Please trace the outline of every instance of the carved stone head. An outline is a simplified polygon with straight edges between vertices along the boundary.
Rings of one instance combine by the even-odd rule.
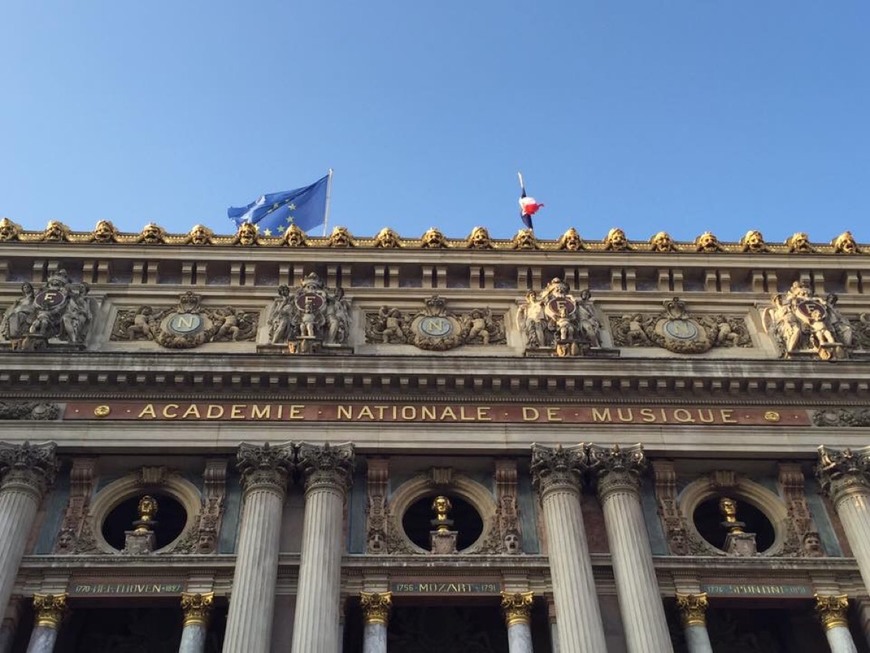
[[[341,248],[354,247],[355,243],[352,236],[347,228],[342,226],[336,226],[333,230],[329,238],[328,243],[329,247]]]
[[[504,548],[504,552],[511,555],[516,555],[521,553],[521,545],[519,533],[515,530],[509,530],[505,533],[503,542]]]
[[[512,248],[515,249],[530,250],[539,249],[538,243],[531,229],[522,229],[517,232],[512,241]]]
[[[796,232],[785,241],[786,244],[790,253],[811,253],[815,251],[811,244],[807,233],[803,232]]]
[[[292,224],[285,230],[283,242],[288,246],[293,247],[304,247],[308,245],[307,238],[302,229],[295,224]]]
[[[858,245],[850,231],[845,231],[845,232],[836,237],[831,243],[836,253],[849,254],[855,254],[860,252]]]
[[[759,230],[750,230],[742,237],[739,243],[743,252],[758,253],[766,252],[770,250],[766,245],[763,236]]]
[[[689,547],[687,534],[684,529],[680,528],[671,531],[668,543],[671,551],[674,555],[684,556],[689,554]]]
[[[208,530],[204,530],[200,532],[196,547],[196,552],[200,554],[206,554],[213,553],[216,549],[216,535],[214,531]]]
[[[72,553],[74,550],[76,540],[76,536],[74,530],[65,527],[59,534],[55,547],[55,553],[65,554]]]
[[[717,237],[711,231],[707,231],[696,237],[695,242],[696,250],[700,252],[711,253],[723,251],[723,248]]]
[[[478,249],[492,249],[493,247],[490,237],[486,228],[477,225],[472,231],[468,237],[466,242],[467,248]]]
[[[824,557],[825,553],[822,547],[820,536],[817,532],[807,532],[803,538],[801,555],[805,557]]]
[[[582,239],[580,235],[574,227],[571,227],[561,236],[557,243],[559,250],[578,251],[584,248]]]
[[[430,248],[435,249],[447,247],[447,243],[445,238],[441,231],[433,227],[426,231],[421,238],[421,248]]]
[[[149,223],[143,228],[136,242],[147,244],[160,244],[165,243],[165,239],[166,233],[164,229],[155,223]]]
[[[654,235],[650,240],[650,250],[656,252],[667,252],[676,251],[676,246],[672,238],[667,232],[661,231]]]
[[[44,229],[42,240],[45,241],[61,242],[69,240],[70,229],[64,223],[54,220],[48,222],[48,224],[45,230]]]
[[[258,228],[256,224],[245,222],[238,226],[239,227],[234,239],[233,244],[238,244],[244,246],[253,246],[258,244]]]
[[[199,245],[207,245],[212,244],[213,234],[212,230],[202,225],[197,224],[190,231],[186,240],[188,244]]]
[[[625,251],[630,249],[627,238],[624,231],[620,228],[611,228],[604,240],[605,249],[612,251]]]
[[[379,248],[396,248],[401,247],[401,242],[397,233],[389,228],[385,227],[378,233],[375,239],[375,246]]]
[[[109,243],[116,242],[117,240],[118,231],[113,224],[113,223],[107,220],[99,220],[96,224],[91,236],[92,242],[103,243]]]
[[[0,219],[0,242],[5,242],[17,240],[22,231],[22,227],[5,216],[4,218]]]
[[[377,554],[386,553],[387,549],[387,545],[385,533],[380,530],[372,530],[369,534],[367,545],[367,553]]]

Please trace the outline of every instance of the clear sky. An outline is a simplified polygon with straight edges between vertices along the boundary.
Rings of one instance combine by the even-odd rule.
[[[304,0],[199,0],[135,2],[3,0],[0,7],[0,211],[29,229],[42,229],[49,219],[59,219],[77,230],[91,230],[98,219],[108,218],[124,231],[136,231],[152,220],[177,233],[201,222],[221,233],[234,232],[225,208],[249,203],[261,194],[303,186],[335,168],[330,222],[367,237],[386,225],[411,238],[436,225],[451,237],[463,237],[478,223],[497,237],[511,237],[519,227],[516,171],[523,170],[528,192],[547,205],[535,218],[538,238],[553,238],[573,224],[587,240],[600,240],[611,226],[620,226],[636,241],[663,229],[685,241],[710,228],[722,240],[737,241],[749,228],[759,228],[769,242],[780,242],[799,229],[821,243],[850,228],[861,243],[870,241],[870,1],[811,2],[807,0],[442,0],[435,2]]]

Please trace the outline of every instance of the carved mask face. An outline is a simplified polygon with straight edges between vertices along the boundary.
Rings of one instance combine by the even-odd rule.
[[[52,221],[49,222],[44,233],[44,240],[51,241],[62,241],[66,239],[66,227],[58,221]]]
[[[66,552],[71,551],[75,543],[75,536],[73,531],[69,529],[64,529],[60,534],[58,538],[57,547],[58,552]]]
[[[210,532],[201,532],[197,545],[197,553],[210,553],[215,550],[216,542],[215,534]]]
[[[111,222],[104,220],[100,220],[96,225],[92,235],[95,242],[106,243],[113,242],[115,239],[115,228]]]
[[[688,545],[685,533],[681,531],[675,531],[670,538],[670,545],[671,549],[675,554],[682,555],[686,555],[688,552]]]
[[[803,545],[805,555],[812,557],[818,557],[823,555],[820,538],[816,533],[808,533],[804,536]]]
[[[470,239],[471,248],[482,249],[490,247],[490,238],[486,229],[482,227],[476,227],[472,232]]]
[[[613,228],[608,234],[606,240],[606,245],[611,249],[617,251],[625,250],[628,244],[627,239],[623,230],[618,228]]]
[[[570,251],[579,251],[582,246],[582,239],[576,229],[572,227],[562,235],[560,246],[561,248]]]
[[[249,223],[243,223],[239,228],[237,236],[238,236],[238,242],[244,246],[250,246],[255,244],[257,239],[257,229],[256,225]]]
[[[514,240],[515,246],[519,249],[535,249],[537,243],[532,231],[528,229],[523,229],[518,232]]]
[[[674,244],[672,239],[668,233],[664,232],[658,232],[651,240],[651,247],[652,251],[662,252],[671,251],[674,249]]]
[[[3,218],[0,222],[0,241],[5,242],[15,240],[20,233],[20,228],[13,222],[7,218]]]
[[[209,231],[203,225],[196,225],[189,234],[190,242],[195,245],[205,245],[210,243],[211,239]]]
[[[705,232],[696,239],[696,244],[698,251],[707,252],[714,252],[719,250],[720,248],[719,242],[716,236],[710,232]]]
[[[162,228],[153,223],[148,223],[143,229],[140,235],[140,240],[145,243],[154,244],[163,242],[163,237]]]
[[[520,551],[520,541],[519,536],[516,532],[510,531],[504,535],[504,548],[506,553],[511,554],[518,554]]]
[[[444,237],[442,233],[436,229],[433,228],[426,231],[422,238],[422,246],[425,248],[441,248],[446,245]]]
[[[368,542],[368,551],[372,553],[380,553],[386,551],[386,541],[384,535],[381,531],[373,531],[370,535]]]
[[[335,227],[329,239],[329,245],[332,247],[347,247],[350,245],[351,239],[349,231],[344,227],[339,226]]]
[[[304,232],[296,225],[292,224],[287,229],[285,233],[285,241],[288,246],[293,247],[298,247],[304,245],[306,240]]]
[[[388,228],[385,228],[380,231],[376,237],[376,245],[383,248],[394,248],[399,246],[399,239],[397,234],[392,230]]]
[[[857,253],[858,249],[856,242],[850,231],[846,231],[835,239],[834,246],[835,251],[839,253],[852,254]]]
[[[812,249],[809,242],[808,234],[801,232],[797,232],[791,236],[787,243],[791,252],[810,252]]]

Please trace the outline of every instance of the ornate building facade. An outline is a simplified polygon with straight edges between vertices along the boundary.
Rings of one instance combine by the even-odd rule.
[[[448,650],[472,653],[867,652],[870,638],[870,253],[847,232],[823,245],[800,233],[777,245],[753,230],[737,243],[720,242],[710,231],[683,243],[663,232],[637,242],[618,229],[593,242],[571,228],[557,241],[538,241],[530,230],[500,242],[478,226],[464,239],[450,239],[434,228],[411,240],[387,228],[367,239],[337,227],[329,238],[312,238],[291,225],[282,236],[265,237],[249,224],[225,237],[199,225],[179,236],[151,223],[139,234],[124,234],[104,220],[90,233],[76,233],[57,221],[33,232],[0,220],[0,612],[0,652],[425,653]]]

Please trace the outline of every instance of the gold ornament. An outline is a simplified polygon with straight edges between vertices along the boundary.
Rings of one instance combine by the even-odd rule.
[[[681,616],[684,627],[697,626],[706,626],[705,615],[708,604],[707,593],[691,594],[684,594],[677,591],[676,596],[677,607],[680,611]]]
[[[387,625],[392,604],[392,596],[391,592],[379,593],[360,592],[360,604],[363,612],[365,623],[378,624],[382,624]]]
[[[815,609],[826,631],[839,627],[848,627],[846,612],[848,608],[848,596],[844,594],[842,595],[823,595],[815,594],[816,602]]]
[[[214,596],[214,592],[202,593],[193,593],[183,592],[181,596],[181,605],[184,615],[184,619],[183,623],[185,627],[191,625],[199,625],[206,626],[213,606]]]
[[[507,627],[520,624],[529,624],[531,619],[531,611],[533,604],[533,592],[529,592],[519,593],[501,592],[501,606],[504,613]]]

